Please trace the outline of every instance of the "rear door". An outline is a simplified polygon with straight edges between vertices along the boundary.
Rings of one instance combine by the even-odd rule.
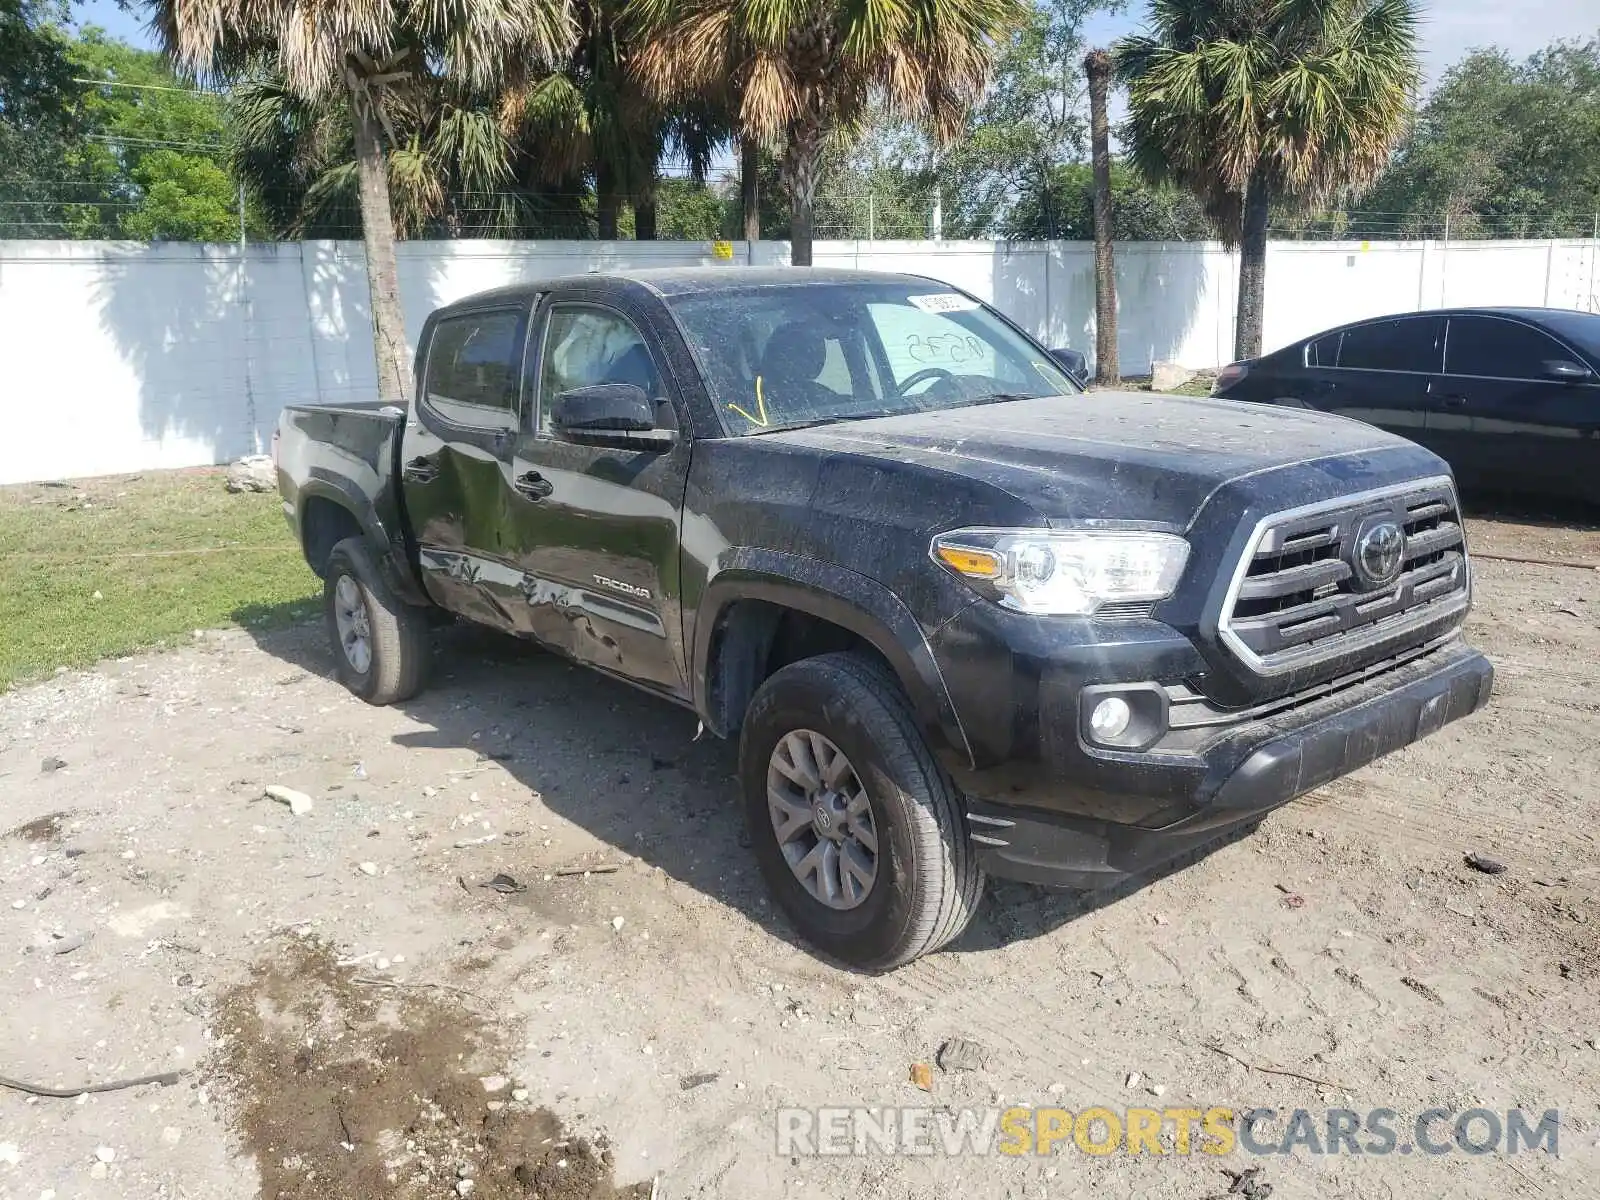
[[[528,320],[525,306],[502,305],[466,310],[450,310],[430,320],[420,361],[418,392],[402,445],[401,476],[408,516],[418,544],[423,579],[429,595],[443,607],[494,627],[513,628],[520,572],[509,564],[509,547],[503,538],[506,482],[520,416],[520,377]]]
[[[665,450],[621,449],[578,444],[554,432],[551,417],[555,397],[565,390],[601,383],[633,383],[656,401],[658,427],[687,428],[686,410],[664,370],[661,348],[621,311],[598,302],[549,303],[539,316],[530,355],[530,407],[513,449],[506,529],[526,600],[517,619],[522,630],[586,663],[680,698],[687,697],[679,580],[680,519],[691,449],[686,436]]]
[[[1337,330],[1312,340],[1292,345],[1255,361],[1237,382],[1217,394],[1233,399],[1326,411],[1336,411],[1338,382],[1337,361],[1342,332]]]
[[[1324,410],[1364,421],[1427,445],[1431,436],[1426,423],[1428,378],[1440,368],[1443,319],[1432,314],[1382,319],[1347,328],[1340,335],[1335,366],[1329,371],[1320,364],[1330,348],[1322,338],[1317,342],[1319,366],[1313,370],[1318,377],[1330,376],[1327,396],[1316,405]]]
[[[1513,318],[1482,314],[1462,314],[1449,317],[1443,372],[1430,383],[1430,425],[1439,429],[1444,452],[1464,484],[1572,496],[1593,494],[1595,474],[1600,470],[1600,390],[1593,376],[1584,381],[1560,381],[1550,377],[1550,363],[1586,365],[1581,355],[1545,331]]]

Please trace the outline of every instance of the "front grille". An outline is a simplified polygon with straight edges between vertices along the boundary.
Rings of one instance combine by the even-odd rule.
[[[1437,479],[1293,510],[1264,519],[1255,530],[1225,602],[1218,627],[1223,643],[1254,672],[1270,675],[1318,664],[1466,608],[1469,584],[1465,542],[1456,498],[1449,479]],[[1377,583],[1358,549],[1376,527],[1389,522],[1398,527],[1403,537],[1398,573],[1387,583]]]

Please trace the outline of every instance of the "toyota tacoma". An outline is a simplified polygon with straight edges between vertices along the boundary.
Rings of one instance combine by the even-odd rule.
[[[1462,639],[1472,583],[1460,510],[1449,470],[1431,451],[1362,423],[1310,412],[1079,388],[1080,357],[1047,349],[972,295],[923,278],[822,270],[712,268],[588,275],[484,292],[435,311],[421,332],[409,402],[291,406],[274,444],[286,517],[325,588],[326,621],[343,683],[375,705],[405,701],[425,683],[432,627],[451,616],[526,638],[693,711],[713,734],[738,740],[743,811],[764,878],[800,933],[824,953],[869,970],[899,966],[956,938],[977,910],[986,874],[1071,889],[1125,880],[1259,821],[1270,810],[1479,709],[1491,694],[1492,666]]]

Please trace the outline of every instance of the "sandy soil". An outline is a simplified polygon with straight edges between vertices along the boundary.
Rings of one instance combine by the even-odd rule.
[[[1498,664],[1498,695],[1488,711],[1292,806],[1186,869],[1092,902],[994,883],[983,918],[956,947],[884,978],[850,974],[811,957],[768,905],[736,819],[731,747],[694,739],[693,717],[541,654],[454,630],[432,690],[397,709],[370,709],[331,681],[320,629],[201,635],[182,651],[125,659],[0,698],[0,1075],[58,1088],[180,1070],[178,1082],[59,1100],[0,1088],[0,1198],[284,1196],[803,1197],[1216,1197],[1469,1197],[1595,1196],[1600,1084],[1600,571],[1481,561],[1471,636]],[[1289,1156],[777,1157],[774,1114],[785,1105],[1181,1105],[1562,1110],[1561,1156]],[[1527,519],[1477,522],[1473,545],[1488,552],[1600,560],[1600,533]],[[954,1037],[983,1047],[979,1070],[933,1073],[929,1096],[907,1074]],[[262,792],[273,783],[307,792],[315,809],[300,817]],[[1465,866],[1468,851],[1503,861],[1499,876]]]

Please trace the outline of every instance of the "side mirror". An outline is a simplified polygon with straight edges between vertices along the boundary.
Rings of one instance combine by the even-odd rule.
[[[551,422],[558,433],[569,441],[640,449],[665,448],[676,440],[675,430],[658,428],[653,404],[643,388],[627,383],[606,383],[568,390],[555,396]]]
[[[1087,386],[1088,380],[1087,359],[1083,352],[1068,348],[1057,348],[1050,351],[1051,357],[1062,370],[1079,386]]]
[[[1556,381],[1574,383],[1587,381],[1593,377],[1593,372],[1587,367],[1569,360],[1547,360],[1542,364],[1545,377]]]

